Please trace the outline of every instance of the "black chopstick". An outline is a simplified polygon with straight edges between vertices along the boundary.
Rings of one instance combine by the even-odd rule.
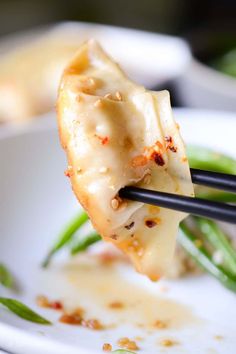
[[[191,172],[192,182],[196,184],[202,185],[218,189],[223,189],[223,190],[231,192],[236,193],[236,176],[234,175],[227,174],[214,172],[191,168],[190,170]]]
[[[209,201],[197,198],[188,197],[180,195],[168,193],[154,191],[135,187],[124,187],[119,192],[119,196],[122,198],[128,199],[145,203],[171,209],[180,211],[199,216],[210,218],[231,223],[236,224],[236,207],[226,204],[218,202]]]

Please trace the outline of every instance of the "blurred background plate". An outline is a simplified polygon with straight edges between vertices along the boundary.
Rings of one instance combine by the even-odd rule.
[[[70,55],[72,55],[83,42],[91,38],[98,40],[108,53],[113,56],[118,63],[128,72],[131,78],[144,85],[150,88],[159,85],[177,76],[183,71],[190,59],[190,53],[189,48],[185,41],[179,38],[173,36],[142,31],[125,28],[96,24],[81,22],[66,22],[34,29],[7,36],[0,44],[0,53],[3,57],[13,55],[18,51],[31,46],[34,47],[38,40],[44,42],[46,50],[50,50],[48,44],[61,42],[60,45],[66,51],[67,47],[71,45]],[[56,54],[52,53],[52,61],[57,59]],[[46,54],[37,52],[37,55],[41,55]],[[175,57],[172,57],[173,53]]]
[[[44,28],[32,29],[31,31],[9,37],[0,43],[0,94],[2,98],[0,102],[0,122],[21,122],[32,119],[32,117],[42,114],[54,108],[57,90],[61,74],[66,64],[83,42],[91,38],[97,39],[109,54],[116,60],[132,79],[149,88],[166,88],[167,83],[180,75],[187,65],[191,57],[188,45],[181,39],[171,36],[104,25],[74,22],[70,22]]]

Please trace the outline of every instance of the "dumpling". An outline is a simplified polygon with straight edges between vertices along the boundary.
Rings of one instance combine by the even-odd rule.
[[[173,119],[168,91],[152,92],[130,81],[115,62],[104,52],[97,42],[90,40],[80,47],[74,58],[70,61],[63,73],[59,89],[57,105],[59,132],[62,145],[66,152],[68,160],[68,168],[66,173],[70,178],[73,190],[79,201],[87,212],[95,228],[105,240],[111,242],[127,254],[139,272],[146,274],[151,280],[157,280],[169,266],[174,252],[175,241],[179,223],[185,215],[182,213],[137,202],[120,199],[118,192],[122,187],[130,185],[189,196],[193,196],[193,188],[184,145],[180,135],[178,126]]]

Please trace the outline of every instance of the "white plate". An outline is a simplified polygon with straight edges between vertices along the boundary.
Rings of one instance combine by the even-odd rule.
[[[222,73],[200,62],[194,58],[192,59],[182,72],[176,81],[176,93],[182,105],[196,108],[213,109],[218,110],[218,109],[230,111],[235,111],[236,107],[236,79],[228,75]]]
[[[60,262],[55,262],[50,271],[43,272],[39,266],[40,262],[63,224],[73,215],[78,207],[67,180],[63,174],[66,164],[64,155],[59,145],[57,133],[51,116],[27,128],[2,132],[0,143],[0,162],[1,170],[0,193],[0,206],[1,214],[0,233],[1,237],[0,260],[7,264],[17,278],[20,289],[16,295],[1,288],[1,294],[17,297],[54,322],[53,326],[43,326],[24,321],[1,307],[0,312],[0,347],[18,354],[47,354],[100,353],[103,342],[112,343],[115,350],[117,339],[125,336],[132,338],[139,335],[145,338],[138,342],[141,349],[139,353],[204,353],[208,354],[219,353],[235,354],[236,342],[235,332],[236,324],[236,296],[206,275],[174,281],[162,280],[155,285],[129,268],[123,265],[113,270],[114,283],[111,282],[111,274],[93,265],[92,260],[88,265],[77,266],[75,271],[70,270],[70,281],[65,272],[58,270]],[[175,112],[186,141],[212,147],[236,157],[236,122],[235,115],[218,112],[197,111],[182,109]],[[115,328],[102,331],[94,331],[83,328],[59,324],[57,320],[59,314],[55,311],[38,308],[35,304],[35,296],[43,293],[54,299],[61,298],[72,305],[81,305],[85,307],[89,316],[94,316],[107,323],[119,323]],[[107,309],[107,302],[121,297],[131,292],[136,303],[128,306],[128,310],[113,312]],[[137,323],[144,321],[146,310],[147,321],[166,317],[170,322],[170,328],[153,330],[137,327]],[[170,348],[163,348],[159,342],[165,338],[172,338],[180,343]],[[85,272],[89,275],[86,281]],[[217,340],[215,336],[223,336]]]

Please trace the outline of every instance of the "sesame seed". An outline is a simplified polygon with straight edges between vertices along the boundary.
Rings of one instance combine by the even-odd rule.
[[[122,101],[122,96],[120,92],[118,90],[115,94],[115,98],[116,97],[118,101]]]
[[[111,201],[111,207],[115,210],[117,210],[119,206],[119,201],[115,198],[114,197]]]
[[[151,174],[147,174],[146,176],[145,174],[143,181],[145,184],[149,184],[151,181]]]
[[[97,99],[99,100],[95,101],[94,105],[96,108],[100,108],[104,105],[103,104],[101,99]]]
[[[108,171],[108,167],[102,167],[99,169],[99,173],[107,173]]]
[[[112,99],[112,97],[111,93],[109,93],[105,95],[104,98],[108,99]]]
[[[90,86],[94,86],[95,84],[95,80],[92,78],[88,78],[88,81],[87,81]]]

